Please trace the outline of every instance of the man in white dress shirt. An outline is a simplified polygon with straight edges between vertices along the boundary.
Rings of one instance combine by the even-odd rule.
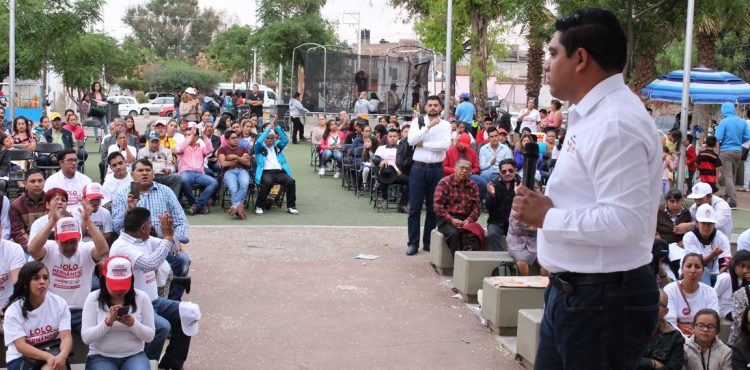
[[[639,99],[625,86],[622,73],[626,60],[626,37],[617,19],[611,12],[598,9],[584,9],[557,20],[555,34],[548,47],[551,56],[545,66],[553,96],[575,104],[569,111],[566,139],[544,196],[523,187],[518,188],[512,205],[519,218],[532,226],[539,227],[537,241],[539,263],[551,272],[549,285],[545,292],[545,311],[540,330],[540,342],[535,363],[535,369],[591,369],[616,368],[631,369],[636,367],[657,324],[659,292],[649,266],[660,198],[661,148],[651,119]]]
[[[437,219],[433,208],[435,188],[444,175],[442,165],[446,152],[451,144],[451,127],[449,122],[440,118],[440,113],[443,109],[443,103],[438,96],[428,96],[424,108],[427,115],[423,117],[417,117],[412,121],[407,141],[410,146],[414,146],[413,161],[409,176],[409,206],[407,255],[413,255],[418,252],[420,236],[420,220],[423,201],[426,205],[426,214],[423,235],[423,249],[429,252],[430,244],[430,233],[436,226]]]

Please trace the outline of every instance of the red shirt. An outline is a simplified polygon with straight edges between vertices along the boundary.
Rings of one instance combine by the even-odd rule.
[[[441,179],[436,187],[434,195],[434,211],[437,217],[449,223],[453,215],[459,218],[463,217],[470,222],[476,222],[480,213],[479,190],[477,184],[467,178],[464,183],[460,184],[455,180],[455,175],[450,175]]]
[[[480,169],[477,152],[473,148],[468,147],[462,152],[459,150],[457,145],[453,145],[453,146],[449,148],[444,159],[443,164],[444,175],[446,176],[454,173],[455,169],[454,168],[457,161],[459,159],[463,156],[472,163],[472,169],[471,174],[479,175]]]
[[[217,151],[217,158],[221,154],[226,155],[233,154],[242,157],[243,154],[248,153],[247,148],[237,145],[233,150],[227,145],[220,147]],[[237,164],[231,167],[225,168],[227,170],[237,168],[243,168],[248,169],[237,161]]]
[[[75,139],[80,141],[84,141],[85,140],[85,136],[83,127],[79,124],[78,124],[74,127],[67,124],[62,127],[70,131]]]
[[[694,147],[691,143],[686,149],[686,165],[688,170],[691,171],[696,171],[697,167],[696,163],[697,155]]]

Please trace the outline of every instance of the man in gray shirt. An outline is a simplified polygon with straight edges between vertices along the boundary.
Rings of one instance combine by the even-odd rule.
[[[174,165],[173,156],[170,150],[162,147],[159,135],[156,131],[151,131],[148,135],[149,140],[147,146],[139,150],[137,154],[137,160],[145,158],[149,160],[153,165],[155,174],[154,181],[169,187],[174,192],[178,199],[180,198],[180,193],[182,185],[182,178],[177,172]]]

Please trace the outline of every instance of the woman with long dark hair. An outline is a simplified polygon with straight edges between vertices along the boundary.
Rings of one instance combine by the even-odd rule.
[[[110,369],[145,370],[149,369],[149,362],[144,352],[144,344],[153,340],[155,332],[153,307],[146,292],[134,289],[132,264],[128,258],[120,256],[111,256],[102,264],[102,273],[99,278],[101,289],[91,292],[88,296],[83,308],[81,336],[84,342],[90,346],[86,365],[86,369]]]
[[[107,97],[102,90],[101,84],[98,81],[91,84],[91,91],[89,95],[89,110],[87,113],[88,117],[95,118],[101,122],[103,134],[106,135],[109,133],[107,115],[108,108]],[[95,136],[98,137],[98,129],[94,128]]]
[[[337,164],[336,171],[333,178],[338,178],[340,175],[340,169],[342,168],[343,154],[342,150],[345,137],[334,120],[329,120],[325,130],[320,144],[321,156],[319,175],[322,176],[325,174],[325,167],[328,161],[332,158],[334,158]]]
[[[748,318],[750,311],[750,307],[746,307],[741,318],[739,317],[735,318],[735,321],[741,322],[740,329],[734,342],[729,344],[732,349],[732,369],[745,369],[750,368],[750,318]]]
[[[14,147],[21,149],[25,149],[33,152],[36,146],[36,139],[31,132],[31,122],[23,116],[19,116],[14,119],[11,135],[13,139]]]
[[[49,279],[49,272],[43,263],[39,261],[25,263],[19,272],[18,279],[14,285],[14,291],[4,309],[4,320],[3,324],[5,343],[7,344],[6,361],[8,370],[19,370],[26,367],[59,370],[66,369],[66,362],[72,348],[72,340],[70,332],[70,311],[64,299],[48,291]],[[51,348],[45,351],[44,347]]]
[[[719,305],[719,312],[721,316],[732,321],[732,316],[733,296],[734,292],[750,284],[750,251],[744,250],[739,250],[732,259],[729,267],[726,272],[719,274],[714,289],[717,294]]]

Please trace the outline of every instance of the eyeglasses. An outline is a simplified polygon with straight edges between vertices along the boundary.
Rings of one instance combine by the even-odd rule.
[[[699,324],[694,324],[694,328],[703,331],[715,331],[717,328],[717,326],[712,324],[707,325],[702,323],[697,323]]]
[[[515,173],[517,171],[514,169],[509,169],[507,170],[500,170],[501,174],[511,173]]]
[[[233,136],[229,137],[229,140],[236,140],[239,138],[236,136]]]
[[[78,161],[78,159],[76,158],[67,158],[69,159],[65,159],[64,162],[71,163],[77,163]]]

